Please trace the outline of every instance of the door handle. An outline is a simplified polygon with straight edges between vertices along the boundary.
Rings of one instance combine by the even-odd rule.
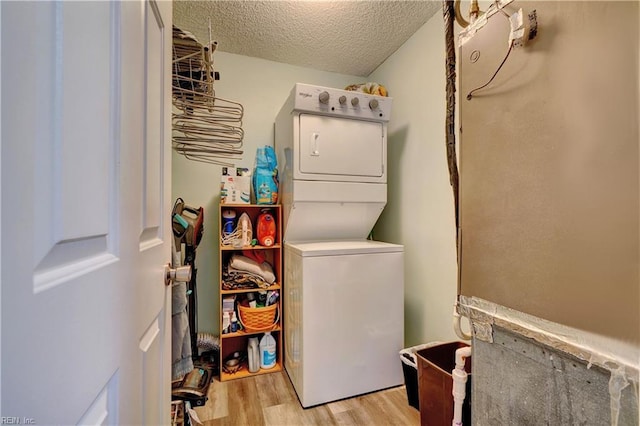
[[[311,150],[311,156],[318,156],[320,155],[319,150],[319,133],[315,132],[311,134],[312,138],[311,145],[312,149]]]
[[[178,267],[179,268],[171,268],[171,266],[168,262],[165,266],[165,280],[164,278],[165,285],[175,285],[182,282],[190,282],[192,273],[191,265]]]

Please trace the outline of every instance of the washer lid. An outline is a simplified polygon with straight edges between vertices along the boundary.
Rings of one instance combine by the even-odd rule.
[[[285,250],[290,250],[294,253],[303,257],[324,256],[347,255],[400,252],[404,252],[404,246],[396,244],[370,240],[347,240],[343,241],[326,241],[304,242],[289,242],[285,243]]]

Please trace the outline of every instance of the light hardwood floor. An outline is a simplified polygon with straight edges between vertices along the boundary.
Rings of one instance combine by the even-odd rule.
[[[254,426],[271,425],[275,426],[330,425],[362,425],[371,426],[402,425],[420,425],[419,411],[408,405],[406,391],[404,386],[397,387],[310,408],[303,409],[285,372],[273,373],[224,382],[214,379],[209,388],[209,399],[205,405],[194,409],[205,426],[224,425]]]

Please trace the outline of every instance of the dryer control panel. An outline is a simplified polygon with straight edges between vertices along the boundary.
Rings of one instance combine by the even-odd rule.
[[[333,88],[297,83],[290,97],[293,101],[292,110],[297,111],[311,112],[317,114],[356,118],[364,120],[388,122],[390,118],[392,98],[367,94],[362,92],[342,90]]]

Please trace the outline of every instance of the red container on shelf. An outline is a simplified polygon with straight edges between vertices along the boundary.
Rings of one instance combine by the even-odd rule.
[[[257,236],[258,244],[268,247],[274,245],[276,238],[276,223],[274,218],[272,214],[267,210],[263,210],[260,214],[257,219]]]

